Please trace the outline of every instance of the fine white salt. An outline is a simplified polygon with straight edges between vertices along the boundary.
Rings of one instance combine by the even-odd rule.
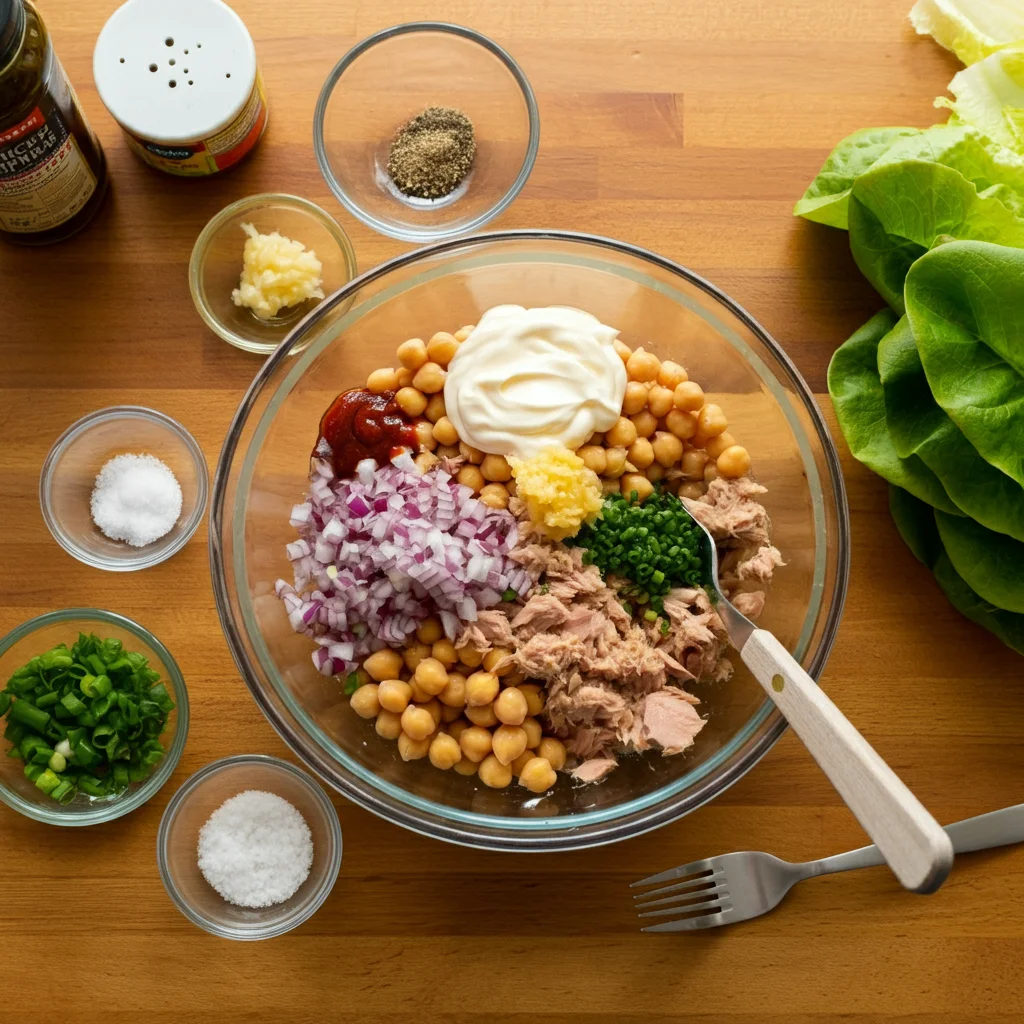
[[[182,502],[181,488],[171,469],[156,457],[146,454],[123,454],[110,459],[98,474],[91,497],[91,514],[96,526],[110,539],[124,542],[133,547],[143,547],[165,536],[173,527],[181,514]]]
[[[301,813],[283,797],[265,791],[247,790],[229,799],[214,812],[200,830],[198,845],[198,865],[205,879],[226,901],[239,906],[254,908],[272,906],[290,898],[308,877],[313,860],[313,845],[310,831]]]

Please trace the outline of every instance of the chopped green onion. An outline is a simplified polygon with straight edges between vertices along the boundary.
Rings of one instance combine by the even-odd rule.
[[[517,591],[512,588],[508,588],[502,595],[502,600],[506,602],[514,601],[518,596]]]
[[[61,781],[56,773],[47,768],[35,779],[35,786],[45,793],[49,794],[58,787]]]
[[[77,794],[77,788],[74,783],[66,779],[62,779],[59,783],[50,793],[51,797],[63,805],[69,804]]]
[[[22,698],[13,702],[8,712],[8,720],[22,724],[37,731],[42,731],[50,720],[49,713],[34,706],[27,700]]]
[[[658,618],[657,612],[652,609],[648,608],[644,613],[644,619],[649,622],[656,622]]]
[[[11,695],[5,692],[0,692],[0,715],[6,714],[11,704],[12,700]]]
[[[351,672],[346,678],[343,688],[343,692],[345,696],[351,696],[359,687],[359,679],[356,672]]]
[[[73,692],[69,692],[61,698],[61,703],[67,711],[76,716],[87,713],[88,708]]]
[[[57,773],[60,773],[66,770],[67,764],[66,758],[60,752],[54,751],[47,763],[48,768]]]
[[[110,678],[105,674],[101,674],[97,676],[88,675],[82,678],[80,685],[83,694],[89,697],[103,697],[111,692],[112,686]]]
[[[45,709],[57,703],[59,696],[56,691],[51,691],[36,698],[35,704],[37,708]]]

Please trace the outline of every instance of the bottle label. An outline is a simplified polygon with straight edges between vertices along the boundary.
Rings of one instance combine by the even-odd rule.
[[[231,167],[251,151],[261,137],[267,122],[267,108],[262,80],[258,70],[253,88],[243,109],[230,123],[214,135],[204,140],[177,145],[154,142],[125,131],[129,145],[144,162],[163,171],[180,176],[206,176]]]
[[[83,157],[77,142],[52,98],[46,95],[29,115],[19,123],[0,130],[0,229],[13,233],[34,233],[57,227],[77,214],[92,196],[97,186],[97,178]]]

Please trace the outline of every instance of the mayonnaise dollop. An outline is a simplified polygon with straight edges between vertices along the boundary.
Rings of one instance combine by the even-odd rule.
[[[451,361],[444,391],[446,413],[462,440],[483,452],[528,458],[556,445],[573,450],[583,445],[592,433],[609,429],[619,419],[626,385],[625,366],[612,345],[619,332],[589,314],[574,308],[557,306],[527,309],[516,305],[501,305],[487,311]]]

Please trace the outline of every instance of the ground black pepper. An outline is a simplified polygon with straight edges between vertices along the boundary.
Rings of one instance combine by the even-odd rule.
[[[388,173],[399,190],[407,196],[426,199],[437,199],[448,195],[455,190],[472,167],[476,151],[475,132],[471,121],[460,111],[454,108],[430,107],[400,127],[392,142],[388,162]]]

